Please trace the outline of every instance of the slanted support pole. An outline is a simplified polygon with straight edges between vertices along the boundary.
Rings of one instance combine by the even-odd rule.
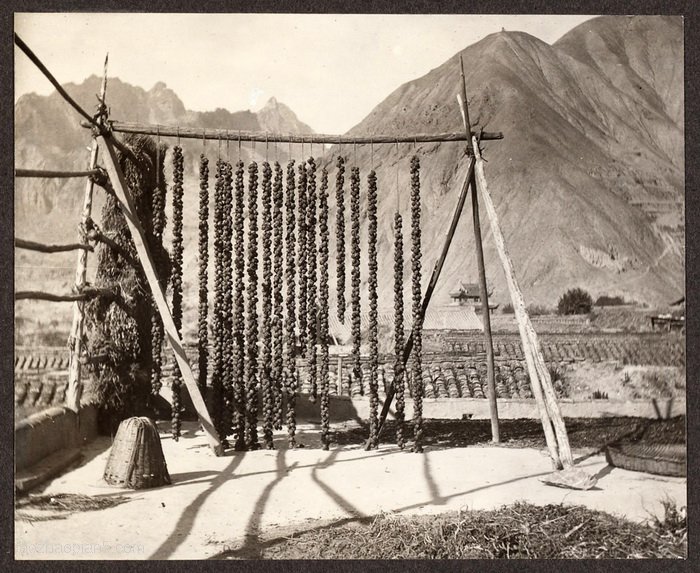
[[[65,401],[65,406],[78,414],[83,387],[81,377],[81,357],[83,346],[85,300],[76,300],[74,307],[73,319],[69,341],[69,375]],[[89,241],[86,232],[86,225],[91,216],[92,208],[94,183],[92,177],[88,177],[85,186],[84,200],[81,214],[80,229],[80,243],[85,244]],[[82,250],[78,252],[75,280],[75,287],[80,291],[86,284],[88,250]],[[90,172],[97,168],[98,150],[97,140],[93,139],[89,167]],[[103,106],[105,101],[107,84],[107,73],[108,55],[105,59],[104,73],[101,88],[100,98]]]
[[[203,398],[195,378],[161,286],[147,242],[121,169],[118,162],[111,135],[97,135],[97,141],[104,154],[104,161],[116,196],[120,204],[131,233],[134,244],[162,320],[168,341],[173,350],[184,381],[210,446],[217,456],[223,455],[223,447],[208,412]]]
[[[473,227],[479,280],[482,317],[487,366],[487,382],[492,438],[493,443],[500,443],[500,437],[495,380],[495,371],[492,332],[491,333],[490,313],[488,297],[480,222],[479,209],[473,170],[470,182],[472,190],[471,196],[472,200]],[[464,126],[467,134],[471,133],[463,58],[460,54],[460,68],[462,84],[462,100],[460,104]],[[468,153],[473,156],[474,152],[472,141],[468,142]]]
[[[480,155],[477,142],[474,137],[474,148],[476,156],[476,177],[480,194],[488,216],[492,233],[504,271],[516,317],[530,377],[532,390],[538,405],[547,443],[554,466],[559,470],[562,466],[566,468],[574,466],[566,430],[551,382],[551,378],[546,366],[537,337],[526,310],[523,296],[518,284],[511,259],[508,253],[492,199],[489,193],[484,173],[483,161]]]
[[[423,298],[420,311],[420,319],[422,324],[428,308],[431,298],[436,286],[445,261],[460,218],[462,213],[468,192],[469,183],[472,179],[475,165],[475,160],[474,155],[470,156],[466,175],[458,200],[449,229],[447,233],[441,254],[434,266],[429,283]],[[390,409],[395,394],[395,390],[392,384],[387,393],[379,418],[377,434],[379,436]],[[405,344],[402,359],[404,367],[408,361],[413,345],[413,333],[412,330]]]

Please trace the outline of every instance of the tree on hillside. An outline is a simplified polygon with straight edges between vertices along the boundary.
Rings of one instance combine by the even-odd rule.
[[[593,304],[592,296],[587,292],[580,288],[572,288],[562,295],[558,302],[557,312],[561,315],[587,314],[591,312]]]

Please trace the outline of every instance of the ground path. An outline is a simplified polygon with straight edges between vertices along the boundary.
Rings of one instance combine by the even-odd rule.
[[[46,487],[44,494],[75,493],[97,496],[125,496],[129,499],[121,505],[97,511],[76,512],[50,519],[27,521],[25,517],[15,520],[15,550],[18,559],[197,559],[213,557],[225,551],[239,550],[250,557],[262,541],[292,532],[308,530],[323,524],[391,511],[413,514],[431,514],[462,509],[488,509],[519,500],[540,504],[553,503],[580,504],[642,521],[654,513],[661,514],[661,501],[670,498],[680,506],[686,506],[686,479],[667,478],[608,467],[602,455],[589,456],[578,464],[599,478],[598,487],[589,491],[576,491],[546,486],[538,480],[553,470],[544,450],[495,447],[430,448],[423,455],[404,452],[389,443],[370,453],[359,447],[342,447],[325,452],[318,448],[317,426],[300,424],[300,441],[308,447],[288,451],[283,433],[279,433],[276,450],[237,453],[217,458],[209,451],[203,435],[193,423],[185,423],[183,438],[177,443],[165,436],[162,443],[173,485],[137,491],[112,488],[101,480],[109,451],[110,438],[100,438],[85,448],[86,462],[55,480]],[[54,545],[48,556],[46,544]]]

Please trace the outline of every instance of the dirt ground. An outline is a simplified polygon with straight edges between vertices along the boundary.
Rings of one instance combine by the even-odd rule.
[[[423,455],[402,451],[390,443],[368,453],[359,444],[348,443],[321,451],[317,424],[299,424],[299,440],[305,447],[289,451],[283,432],[276,436],[276,450],[234,453],[216,459],[195,423],[185,423],[183,438],[177,443],[165,434],[167,424],[162,424],[163,448],[173,485],[137,491],[112,488],[102,480],[111,438],[101,437],[86,447],[81,464],[49,483],[41,494],[55,497],[49,509],[17,506],[15,518],[15,556],[20,559],[200,559],[220,556],[253,558],[260,555],[260,548],[272,539],[334,523],[358,522],[377,513],[433,514],[462,509],[489,509],[521,500],[539,504],[553,503],[580,504],[643,522],[653,514],[662,515],[661,501],[671,499],[681,506],[686,506],[686,479],[655,476],[608,467],[603,455],[593,454],[591,448],[575,448],[579,466],[599,478],[596,488],[583,492],[544,485],[539,479],[553,471],[546,451],[538,447],[445,447],[439,441],[429,442]],[[63,502],[60,494],[90,495],[98,510],[73,510]]]

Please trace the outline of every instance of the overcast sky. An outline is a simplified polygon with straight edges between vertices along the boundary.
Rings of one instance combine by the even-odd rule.
[[[272,95],[292,108],[302,120],[319,133],[343,133],[358,123],[398,85],[427,73],[461,49],[502,28],[527,32],[549,43],[592,16],[440,15],[346,15],[226,14],[204,15],[178,14],[100,14],[58,13],[50,14],[16,14],[14,29],[60,81],[80,83],[91,74],[101,75],[105,53],[109,52],[109,75],[149,90],[157,81],[164,81],[182,100],[187,110],[206,111],[221,107],[234,111],[260,108]],[[15,99],[26,92],[49,94],[53,88],[19,49],[15,48]]]

